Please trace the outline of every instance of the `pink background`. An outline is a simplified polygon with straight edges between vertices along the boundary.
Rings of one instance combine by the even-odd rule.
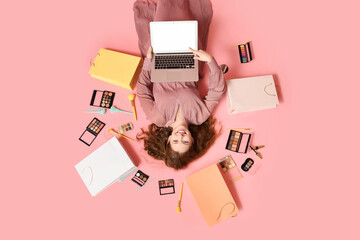
[[[225,79],[271,74],[275,76],[281,104],[275,109],[228,116],[224,97],[214,113],[222,123],[224,130],[206,155],[192,164],[186,170],[176,171],[165,168],[160,164],[146,162],[140,143],[120,139],[139,168],[156,180],[137,192],[137,185],[127,179],[110,187],[96,197],[91,197],[76,171],[74,166],[108,139],[107,129],[131,121],[136,129],[126,135],[132,137],[148,123],[137,99],[136,103],[139,120],[134,122],[133,116],[119,113],[102,115],[86,114],[93,89],[116,91],[115,105],[126,110],[132,110],[126,96],[131,92],[90,77],[88,73],[90,61],[101,47],[139,55],[132,11],[133,0],[119,1],[50,1],[36,0],[3,3],[1,9],[1,68],[2,92],[1,170],[0,239],[128,239],[132,238],[157,239],[223,239],[229,237],[241,239],[359,239],[359,145],[359,73],[359,4],[356,0],[333,1],[317,1],[305,0],[297,2],[284,0],[224,1],[213,1],[214,15],[209,34],[208,51],[214,55],[219,63],[227,63],[230,69]],[[211,228],[207,227],[185,183],[181,215],[175,212],[180,184],[186,176],[215,162],[230,153],[239,166],[247,156],[262,164],[256,175],[246,175],[231,188],[240,207],[240,214]],[[251,127],[255,133],[253,141],[255,145],[267,145],[261,152],[265,158],[259,161],[252,153],[245,155],[233,153],[224,149],[228,135],[227,128]],[[77,139],[94,116],[106,122],[106,127],[89,148]],[[230,46],[252,40],[256,60],[248,64],[240,64],[237,49]],[[159,196],[157,180],[175,178],[177,194]]]

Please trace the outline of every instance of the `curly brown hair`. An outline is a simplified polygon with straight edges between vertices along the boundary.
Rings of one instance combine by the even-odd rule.
[[[148,126],[148,130],[141,129],[141,132],[136,135],[137,140],[144,140],[144,148],[150,156],[156,159],[165,161],[166,166],[176,169],[180,169],[186,167],[190,162],[203,155],[210,146],[211,146],[215,139],[216,135],[215,125],[216,121],[214,118],[210,117],[210,118],[200,125],[196,125],[190,124],[189,129],[194,140],[193,144],[188,151],[182,154],[172,150],[168,141],[168,138],[171,134],[173,129],[170,127],[159,127],[153,123]]]

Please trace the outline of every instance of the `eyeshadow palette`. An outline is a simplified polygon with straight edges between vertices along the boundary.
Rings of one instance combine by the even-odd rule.
[[[254,162],[251,158],[247,158],[243,164],[241,165],[241,169],[246,172],[249,171],[249,170],[252,166],[254,163]]]
[[[232,130],[231,129],[229,136],[226,146],[226,149],[232,151],[242,153],[247,153],[248,148],[250,143],[251,138],[251,134],[249,133],[243,133],[238,131]]]
[[[92,106],[107,108],[111,108],[112,105],[114,100],[115,94],[115,92],[106,91],[94,90],[93,93],[90,104]]]
[[[130,122],[125,124],[124,124],[118,127],[118,130],[120,134],[122,134],[128,131],[133,130],[133,128],[134,128],[132,123]]]
[[[159,187],[159,191],[160,195],[173,194],[175,193],[174,180],[172,179],[168,179],[166,180],[162,180],[158,181]]]
[[[250,42],[246,42],[248,43],[240,44],[239,43],[238,47],[240,58],[241,63],[246,63],[251,61],[252,59],[252,55],[251,51]]]
[[[228,176],[234,182],[242,178],[242,176],[236,164],[231,155],[229,155],[219,160],[218,161],[222,169]]]
[[[132,179],[132,181],[136,183],[140,186],[143,186],[149,178],[149,176],[142,172],[143,171],[138,170],[135,175]]]
[[[90,146],[102,129],[104,128],[105,124],[106,123],[102,122],[96,118],[94,118],[89,124],[86,129],[80,137],[79,140],[86,144],[86,145]]]

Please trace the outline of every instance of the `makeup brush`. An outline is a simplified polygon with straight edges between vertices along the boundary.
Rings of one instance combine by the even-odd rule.
[[[129,140],[134,141],[134,139],[128,137],[122,134],[118,133],[112,129],[109,129],[108,131],[109,133],[113,133],[117,135],[125,138]]]
[[[178,203],[176,210],[176,212],[180,213],[181,211],[180,205],[182,196],[183,187],[183,183],[182,182],[181,186],[179,198]]]
[[[113,106],[110,108],[110,111],[111,113],[118,112],[126,113],[133,114],[132,112],[121,110]]]
[[[137,118],[135,106],[134,100],[135,96],[135,94],[131,94],[127,96],[129,97],[128,98],[131,102],[134,115],[135,119],[136,121],[137,119]]]
[[[94,113],[105,114],[106,113],[106,109],[89,109],[86,111],[84,112],[90,113]]]
[[[251,150],[252,150],[256,153],[256,157],[257,156],[261,159],[262,159],[262,155],[258,152],[251,146],[250,145]]]

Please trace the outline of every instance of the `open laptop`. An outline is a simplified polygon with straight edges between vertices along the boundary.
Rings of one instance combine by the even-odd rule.
[[[198,60],[193,60],[194,54],[189,50],[189,46],[195,50],[198,50],[198,21],[158,21],[156,22],[150,22],[150,27],[151,43],[153,50],[153,56],[151,70],[151,82],[191,82],[198,81]]]

